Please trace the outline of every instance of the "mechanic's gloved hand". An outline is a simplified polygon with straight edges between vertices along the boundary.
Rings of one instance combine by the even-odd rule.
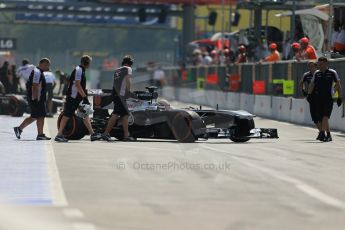
[[[338,97],[336,102],[337,102],[338,107],[340,107],[342,104],[342,98],[340,97]]]
[[[91,105],[90,104],[90,103],[87,97],[84,97],[83,100],[83,104]]]
[[[302,93],[305,98],[308,94],[308,92],[306,90],[302,89]]]
[[[312,99],[312,98],[311,94],[307,94],[306,98],[309,103],[311,103]]]

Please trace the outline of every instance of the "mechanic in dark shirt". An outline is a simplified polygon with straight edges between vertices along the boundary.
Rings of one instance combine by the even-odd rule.
[[[120,117],[122,123],[124,134],[123,141],[133,141],[136,139],[129,135],[128,125],[128,121],[129,113],[126,100],[127,95],[130,93],[131,85],[132,68],[131,67],[133,64],[133,59],[130,55],[126,55],[123,59],[122,63],[122,67],[115,70],[113,81],[113,90],[112,95],[113,97],[114,109],[106,127],[105,131],[102,136],[102,140],[110,141],[111,139],[109,134],[116,122]]]
[[[9,62],[7,61],[5,61],[0,69],[0,80],[2,83],[5,89],[6,94],[11,92],[11,86],[10,75]]]
[[[47,57],[40,60],[38,67],[33,69],[30,75],[29,79],[26,84],[27,88],[27,98],[31,111],[31,116],[26,118],[20,125],[19,127],[14,127],[14,131],[17,138],[20,139],[21,134],[24,128],[36,121],[37,125],[37,130],[38,134],[36,140],[50,140],[51,138],[45,136],[43,132],[44,125],[44,121],[46,114],[46,84],[45,77],[43,73],[45,71],[49,71],[50,65],[50,61]]]
[[[310,83],[314,75],[314,74],[317,70],[317,64],[315,61],[312,61],[308,62],[308,69],[309,71],[305,73],[304,74],[300,82],[299,83],[299,87],[301,88],[302,92],[305,97],[308,95],[308,91]],[[308,99],[310,109],[310,113],[312,120],[315,124],[318,130],[318,135],[316,139],[318,140],[320,139],[321,131],[321,126],[320,117],[319,119],[320,114],[317,109],[318,109],[317,102],[318,104],[318,102],[315,97],[315,91],[313,91]]]
[[[66,74],[60,70],[56,70],[55,72],[57,77],[59,77],[59,82],[60,82],[59,84],[58,95],[63,94],[61,95],[66,95],[69,82],[69,80]]]
[[[331,115],[333,107],[333,102],[332,95],[334,82],[335,84],[335,88],[338,92],[339,98],[338,96],[337,103],[340,107],[342,103],[342,97],[341,99],[342,92],[341,88],[340,79],[336,71],[328,67],[328,61],[326,57],[320,57],[318,60],[319,69],[315,72],[310,84],[308,98],[310,98],[313,91],[315,91],[315,98],[317,101],[316,105],[320,114],[321,130],[320,138],[319,140],[324,142],[333,141],[330,132],[329,123],[329,119]],[[327,132],[327,135],[324,133]]]
[[[64,109],[64,114],[61,120],[60,125],[57,136],[55,137],[55,141],[60,142],[67,142],[68,140],[63,135],[63,131],[69,119],[73,117],[75,112],[78,108],[81,103],[91,105],[87,97],[86,82],[86,78],[85,73],[86,69],[90,67],[92,59],[89,55],[85,55],[81,57],[81,63],[76,67],[71,74],[66,96],[66,101]],[[90,118],[87,116],[83,121],[89,132],[91,141],[99,140],[101,137],[101,135],[93,131]]]

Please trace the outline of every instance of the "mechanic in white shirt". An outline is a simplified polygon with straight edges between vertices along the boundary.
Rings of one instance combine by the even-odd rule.
[[[53,100],[52,102],[53,96],[53,91],[56,85],[56,80],[55,76],[52,72],[48,71],[47,71],[43,73],[45,77],[46,82],[47,100],[47,104],[48,110],[47,117],[52,117],[53,115]]]
[[[154,85],[160,88],[164,86],[165,82],[165,74],[161,67],[158,67],[158,68],[154,70],[153,77]]]
[[[35,67],[34,65],[28,63],[30,62],[27,59],[23,59],[22,62],[22,66],[19,67],[16,72],[17,77],[19,77],[20,81],[20,89],[25,88],[27,87],[22,87],[22,85],[26,85],[26,83],[29,79],[30,75],[32,71]]]

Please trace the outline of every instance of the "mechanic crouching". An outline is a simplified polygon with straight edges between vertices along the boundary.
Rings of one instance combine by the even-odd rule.
[[[126,101],[126,93],[130,92],[131,86],[131,82],[132,70],[131,66],[133,65],[133,59],[130,55],[126,55],[123,59],[121,67],[115,70],[113,80],[113,88],[112,92],[114,107],[114,109],[110,118],[108,121],[105,131],[102,135],[102,139],[106,141],[111,141],[111,138],[109,134],[115,125],[117,120],[121,119],[124,134],[123,141],[135,141],[135,138],[131,137],[129,133],[128,123],[129,113]]]
[[[63,136],[63,131],[69,119],[74,116],[75,111],[76,111],[81,103],[85,105],[91,105],[87,97],[86,80],[85,71],[90,67],[92,59],[89,55],[85,55],[81,57],[81,61],[80,65],[75,68],[71,74],[66,96],[66,101],[64,110],[64,114],[61,121],[57,136],[55,137],[55,141],[60,142],[66,142],[69,140]],[[86,115],[83,121],[89,132],[91,141],[99,140],[101,138],[101,134],[95,133],[92,128],[91,123],[90,116]]]

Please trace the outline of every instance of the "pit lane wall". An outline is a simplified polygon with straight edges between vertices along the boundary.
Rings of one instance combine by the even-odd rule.
[[[162,89],[163,97],[169,100],[175,100],[187,103],[208,106],[214,108],[218,107],[219,109],[234,110],[244,110],[261,117],[303,125],[313,126],[309,111],[309,103],[304,99],[298,99],[291,97],[284,97],[264,95],[256,95],[244,93],[224,92],[216,90],[200,90],[188,88],[167,86]],[[343,104],[340,108],[334,103],[333,112],[330,121],[331,129],[345,132],[345,110]]]
[[[166,86],[164,90],[164,96],[167,98],[200,105],[206,105],[215,108],[218,103],[219,109],[241,110],[245,110],[259,116],[304,125],[313,125],[310,115],[308,102],[304,99],[300,88],[299,83],[303,75],[307,70],[307,61],[300,62],[292,61],[278,61],[280,62],[262,63],[249,63],[214,66],[184,66],[164,68],[166,76]],[[338,107],[335,104],[330,123],[333,130],[345,131],[344,106]],[[341,79],[342,88],[345,89],[345,82],[344,78],[345,68],[345,58],[340,58],[336,59],[329,59],[329,67],[335,69],[338,73]],[[342,98],[345,98],[345,90],[343,90]]]

